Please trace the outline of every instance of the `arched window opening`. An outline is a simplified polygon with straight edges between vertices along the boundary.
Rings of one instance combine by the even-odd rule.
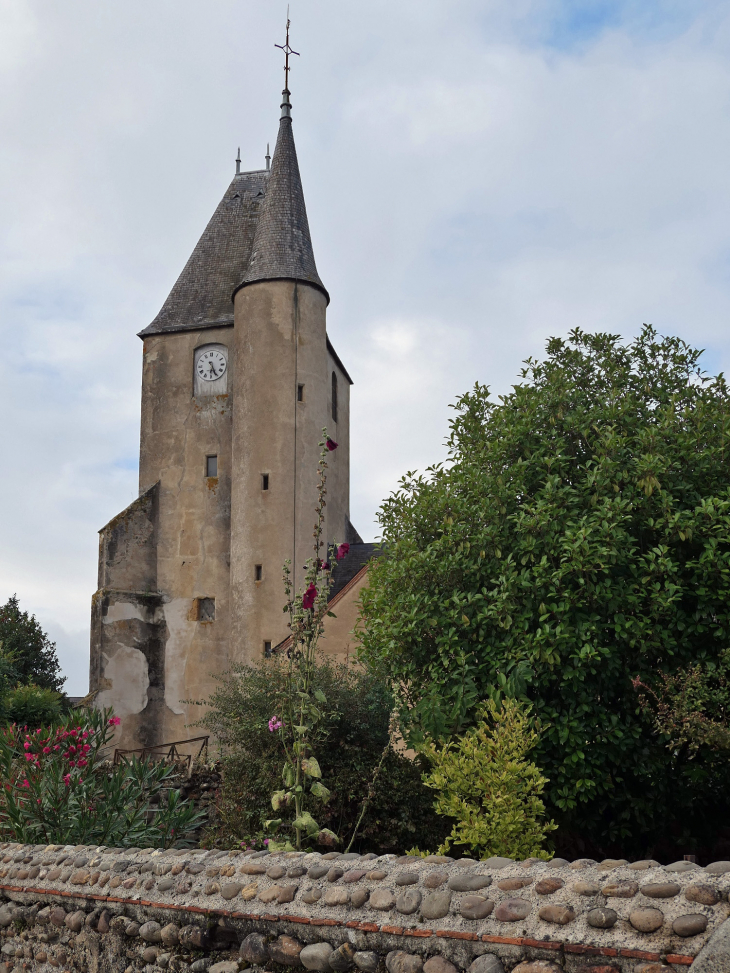
[[[333,370],[331,378],[331,412],[333,421],[337,424],[338,418],[338,387],[336,374]]]

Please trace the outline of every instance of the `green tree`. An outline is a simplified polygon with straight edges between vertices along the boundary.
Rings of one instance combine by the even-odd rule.
[[[529,857],[548,858],[544,845],[547,834],[557,828],[553,823],[544,821],[545,806],[541,798],[547,780],[527,757],[539,739],[539,729],[530,722],[529,707],[512,699],[503,699],[499,705],[489,698],[477,711],[477,724],[457,740],[438,747],[432,743],[427,750],[432,766],[423,782],[438,793],[434,807],[438,813],[456,820],[451,833],[439,850],[439,854],[447,854],[452,844],[479,858],[505,856],[520,860]]]
[[[528,360],[513,391],[495,401],[481,384],[458,400],[449,438],[449,461],[420,475],[409,474],[378,514],[388,555],[372,564],[363,602],[363,658],[386,674],[400,698],[406,733],[416,741],[424,732],[444,740],[472,725],[479,701],[499,691],[529,699],[544,729],[533,758],[549,780],[545,803],[564,833],[577,833],[600,847],[615,839],[629,849],[647,846],[651,836],[709,834],[726,813],[730,791],[730,768],[708,750],[689,761],[674,761],[651,717],[640,706],[632,679],[652,685],[659,669],[669,672],[718,660],[730,642],[730,404],[724,376],[709,377],[699,369],[700,351],[646,327],[635,341],[625,345],[618,336],[572,331],[568,340],[550,339],[544,361]]]
[[[20,682],[25,685],[32,684],[44,689],[60,692],[65,681],[56,653],[56,645],[47,636],[34,616],[20,610],[17,595],[12,595],[0,609],[0,641],[6,654],[11,660]]]

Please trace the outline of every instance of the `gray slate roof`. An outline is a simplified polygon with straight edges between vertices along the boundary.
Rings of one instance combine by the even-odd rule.
[[[346,587],[369,561],[380,556],[382,552],[380,545],[373,543],[360,543],[358,544],[350,544],[349,552],[336,566],[334,573],[334,582],[330,590],[328,601],[330,601]]]
[[[329,297],[316,269],[292,128],[292,120],[286,112],[281,119],[266,196],[257,227],[248,267],[239,280],[239,288],[262,280],[291,279],[305,281],[320,289],[329,301]]]
[[[149,326],[139,333],[140,337],[163,332],[190,330],[224,324],[233,324],[233,310],[232,295],[247,267],[270,173],[264,169],[235,176],[158,315]]]

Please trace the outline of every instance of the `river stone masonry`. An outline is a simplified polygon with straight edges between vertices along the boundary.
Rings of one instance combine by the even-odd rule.
[[[631,973],[660,973],[692,966],[694,973],[730,973],[730,862],[718,862],[703,868],[685,861],[663,866],[656,862],[535,860],[423,858],[348,854],[244,853],[190,849],[168,851],[87,847],[35,846],[0,843],[0,973],[16,970],[103,973],[178,971],[228,973],[247,968],[383,973]]]

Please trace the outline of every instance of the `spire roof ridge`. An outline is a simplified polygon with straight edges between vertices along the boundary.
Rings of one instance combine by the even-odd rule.
[[[304,281],[320,289],[330,299],[317,271],[311,239],[292,128],[289,97],[289,92],[286,88],[283,93],[282,114],[265,197],[255,233],[249,265],[234,293],[243,287],[264,280],[287,279]]]

